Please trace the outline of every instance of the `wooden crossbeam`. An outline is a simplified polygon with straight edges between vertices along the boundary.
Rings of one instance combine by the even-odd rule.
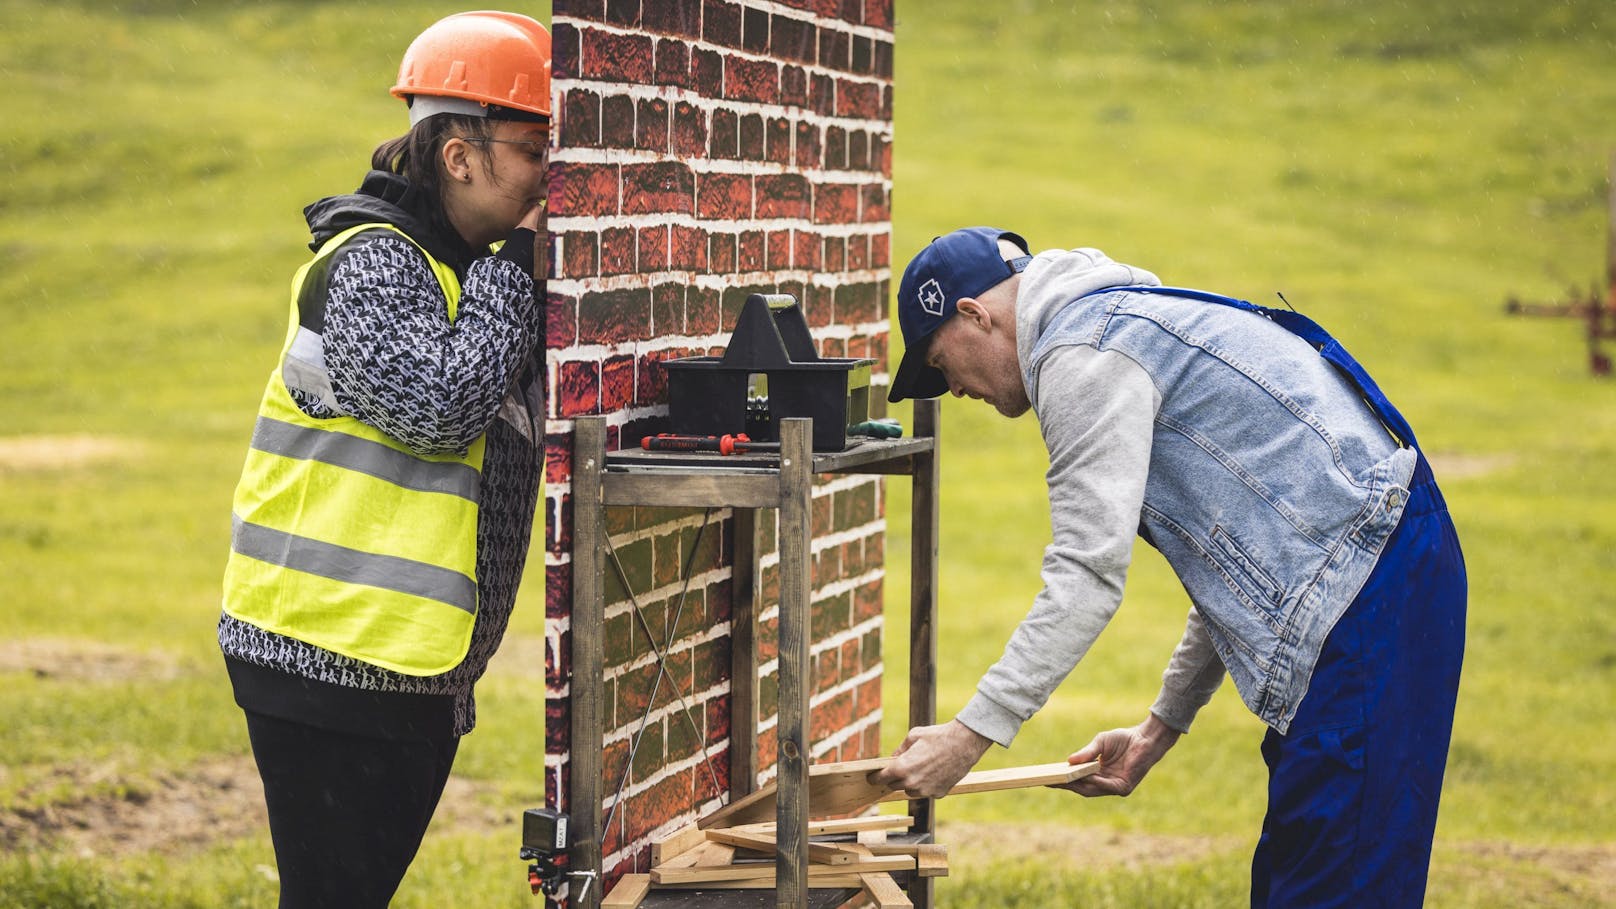
[[[671,867],[652,867],[651,872],[652,882],[658,885],[669,884],[774,878],[776,871],[774,862],[753,862],[753,863],[685,868]],[[918,868],[915,856],[893,855],[863,857],[852,863],[834,866],[815,864],[808,865],[809,885],[821,886],[819,879],[826,876],[847,875],[858,875],[866,872],[912,870]]]

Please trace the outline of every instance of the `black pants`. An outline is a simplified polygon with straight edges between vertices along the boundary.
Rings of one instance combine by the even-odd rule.
[[[458,747],[458,737],[432,741],[389,740],[351,735],[246,711],[248,731],[264,788],[280,882],[280,909],[385,909],[414,857],[447,780]]]

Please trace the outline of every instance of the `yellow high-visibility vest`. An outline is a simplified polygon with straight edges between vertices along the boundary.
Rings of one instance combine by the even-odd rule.
[[[440,674],[458,665],[467,654],[478,605],[476,543],[481,477],[486,436],[479,437],[463,455],[422,455],[350,415],[318,420],[305,414],[292,399],[287,386],[315,395],[335,407],[324,362],[320,317],[301,325],[303,309],[324,305],[325,277],[333,253],[360,231],[387,229],[408,237],[386,223],[352,227],[330,239],[293,278],[290,324],[280,363],[269,378],[234,503],[232,548],[224,579],[224,611],[244,622],[413,677]],[[424,251],[446,298],[448,319],[454,321],[461,288],[454,271]]]

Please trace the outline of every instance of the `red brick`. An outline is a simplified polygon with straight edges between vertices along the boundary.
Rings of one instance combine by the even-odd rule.
[[[881,87],[873,83],[838,79],[836,86],[836,97],[835,116],[874,120],[881,117],[882,96]]]
[[[550,182],[549,213],[553,216],[585,216],[614,215],[618,213],[618,168],[614,165],[576,163],[560,169],[558,175]]]
[[[887,85],[882,89],[881,96],[881,105],[878,114],[879,119],[890,121],[892,118],[894,91],[892,85]]]
[[[753,7],[743,5],[742,48],[753,53],[763,54],[767,52],[770,32],[770,16],[767,11]]]
[[[723,60],[717,51],[701,48],[697,48],[692,50],[690,83],[700,96],[708,98],[719,98],[722,93],[724,77]]]
[[[694,809],[694,768],[685,768],[659,781],[640,793],[625,806],[627,833],[630,842],[647,837],[654,830]]]
[[[656,84],[689,87],[692,81],[691,66],[691,50],[688,44],[682,41],[666,39],[656,41],[654,67]],[[677,6],[670,3],[652,3],[652,8]]]
[[[693,209],[691,199],[694,192],[695,177],[688,165],[678,161],[661,161],[652,163],[624,165],[622,169],[623,197],[624,214],[673,213],[690,214]]]
[[[655,586],[661,587],[673,584],[681,579],[681,536],[676,530],[658,535],[653,537],[653,582]]]
[[[874,45],[873,54],[874,59],[872,69],[874,74],[879,77],[890,80],[894,74],[894,49],[892,41],[877,40]]]
[[[547,515],[547,533],[553,530],[553,539],[550,543],[550,548],[557,552],[570,552],[572,545],[572,503],[570,493],[560,495],[557,507],[558,520],[553,528],[549,527]]]
[[[736,272],[737,258],[737,239],[736,234],[712,233],[709,240],[709,254],[710,272],[717,274],[729,274]]]
[[[689,227],[675,224],[672,228],[672,250],[667,267],[678,270],[705,271],[707,267],[708,255],[708,234],[704,229],[697,227]]]
[[[826,128],[824,159],[826,169],[837,170],[846,169],[848,165],[847,148],[847,132],[845,128],[839,126],[831,125]]]
[[[808,102],[808,79],[806,71],[801,67],[788,65],[781,68],[780,94],[780,103],[789,106],[805,106]]]
[[[819,184],[814,187],[814,203],[813,220],[817,223],[828,223],[843,224],[852,223],[856,220],[857,208],[856,187],[845,184]]]
[[[826,236],[823,241],[822,266],[825,271],[832,272],[839,272],[844,270],[846,247],[846,238],[838,236]]]
[[[843,692],[811,708],[810,733],[810,740],[815,743],[822,742],[836,735],[850,726],[855,715],[853,707],[853,697],[851,692]]]
[[[551,484],[558,484],[570,481],[572,457],[571,435],[547,434],[545,440],[545,474],[547,482]]]
[[[643,27],[652,32],[677,35],[688,38],[700,38],[702,5],[698,0],[653,0],[643,4]]]
[[[562,276],[569,278],[589,277],[598,274],[598,238],[595,233],[583,231],[569,231],[560,235],[563,250],[562,265]]]
[[[739,156],[739,117],[734,111],[721,109],[713,111],[710,141],[710,157],[717,159],[733,159]]]
[[[869,358],[870,340],[868,336],[856,335],[847,339],[846,346],[846,355],[851,358],[864,359]],[[850,574],[855,573],[859,570],[849,565],[848,570]],[[844,565],[846,562],[846,553],[844,548]]]
[[[740,233],[738,247],[738,270],[743,272],[761,270],[765,265],[764,251],[764,237],[762,231],[748,231]]]
[[[759,620],[756,640],[757,658],[759,663],[765,663],[778,657],[778,622],[777,617]],[[769,601],[769,597],[765,596],[763,601]]]
[[[603,412],[614,412],[627,406],[633,398],[635,360],[633,356],[620,356],[607,359],[601,366],[601,403]]]
[[[636,267],[635,240],[635,230],[629,227],[608,228],[601,232],[601,275],[617,275],[633,273]]]
[[[790,164],[792,159],[792,130],[790,121],[784,118],[770,118],[765,125],[765,156],[768,161],[780,164]]]
[[[811,108],[814,112],[823,116],[832,116],[835,112],[835,81],[832,77],[822,74],[813,74],[811,78],[809,103]]]
[[[881,29],[890,31],[894,28],[893,7],[893,0],[864,0],[864,24]]]
[[[851,271],[866,270],[869,266],[869,254],[868,237],[864,235],[856,235],[848,237],[847,254],[847,268]]]
[[[843,642],[839,649],[838,682],[847,681],[858,676],[862,670],[861,654],[862,650],[862,637],[857,639],[850,639]]]
[[[657,404],[666,404],[667,373],[661,364],[674,356],[671,351],[653,351],[642,356],[639,363],[635,403],[640,406],[647,406]]]
[[[576,77],[579,58],[579,37],[577,28],[569,23],[556,21],[552,30],[552,76],[557,79],[568,79]]]
[[[880,615],[882,611],[882,586],[880,580],[872,580],[856,588],[853,593],[854,623],[867,621]]]
[[[720,295],[718,289],[693,287],[688,290],[686,307],[687,331],[692,336],[712,335],[722,331]],[[716,242],[722,238],[727,238],[730,264],[729,272],[733,270],[735,239],[733,235],[713,235],[712,241]]]
[[[546,319],[546,344],[551,349],[564,349],[576,343],[577,329],[577,307],[575,298],[559,294],[547,294]]]
[[[873,54],[872,39],[864,35],[853,35],[851,43],[851,59],[850,68],[852,72],[862,75],[870,75],[873,69]]]
[[[762,103],[776,103],[779,97],[779,64],[769,60],[756,60],[730,56],[725,62],[724,97],[729,100],[748,101]]]
[[[636,28],[640,22],[640,0],[607,0],[605,21],[611,24],[622,26],[628,28]]]
[[[567,91],[562,103],[561,144],[568,147],[589,147],[598,146],[600,139],[600,95],[596,92],[574,88]]]
[[[806,120],[797,124],[797,170],[816,170],[823,161],[819,152],[819,128]]]
[[[800,230],[793,230],[793,237],[794,250],[792,264],[795,269],[802,270],[818,270],[820,266],[821,241],[819,235],[811,232]]]
[[[565,618],[571,611],[571,563],[565,564],[547,565],[545,569],[545,605],[547,619]],[[560,659],[565,659],[570,653],[570,646],[562,648]],[[553,511],[546,504],[547,515],[553,520]],[[566,442],[570,447],[570,433]],[[566,673],[561,673],[560,677],[564,678]],[[553,662],[548,665],[553,668]]]
[[[706,591],[707,616],[710,623],[714,624],[729,621],[732,614],[734,593],[732,581],[727,580],[721,580],[709,585]],[[726,565],[733,557],[729,554],[726,558]]]
[[[669,130],[670,118],[667,102],[660,98],[637,100],[635,123],[635,148],[656,152],[667,152],[669,148]]]
[[[560,364],[557,393],[559,399],[558,414],[562,418],[597,412],[600,393],[598,367],[597,363],[573,361]]]
[[[841,660],[837,650],[821,651],[811,659],[811,695],[816,696],[835,688],[841,679]]]
[[[607,343],[650,339],[650,296],[647,288],[632,288],[622,290],[598,292],[586,295],[580,302],[580,341],[584,343]]]
[[[728,794],[730,790],[730,773],[727,749],[715,748],[710,747],[703,764],[694,770],[695,795],[693,809]],[[709,743],[721,738],[709,735]]]
[[[637,242],[638,260],[637,272],[642,273],[662,271],[668,267],[669,255],[669,238],[670,232],[668,226],[654,226],[639,229]]]
[[[869,169],[869,142],[868,133],[863,130],[853,130],[848,137],[847,164],[848,169],[861,170]]]
[[[878,299],[875,284],[846,284],[838,287],[835,292],[835,304],[838,324],[851,324],[878,321],[882,315],[881,306],[882,300]]]
[[[708,148],[708,136],[706,116],[704,112],[687,101],[679,101],[673,109],[672,148],[675,158],[690,158],[704,156]]]
[[[595,29],[585,29],[581,31],[582,55],[581,75],[589,79],[636,84],[652,84],[653,43],[651,37],[643,34],[627,34],[608,32]]]
[[[878,268],[890,267],[890,256],[889,252],[890,234],[882,232],[870,237],[869,250],[869,267]]]
[[[566,753],[569,736],[571,697],[564,698],[547,698],[545,704],[545,731],[546,751],[551,754]]]
[[[818,30],[811,22],[777,15],[773,20],[770,38],[769,53],[772,57],[810,64],[816,62],[818,37]]]
[[[761,175],[756,178],[756,218],[808,218],[811,214],[811,200],[812,189],[806,177],[800,174],[788,173],[784,174]]]
[[[867,223],[872,222],[881,222],[890,220],[890,210],[886,190],[882,184],[877,183],[865,185],[862,189],[861,220]]]
[[[706,0],[704,5],[703,26],[703,39],[709,43],[729,47],[740,47],[742,15],[740,5],[723,0]]]
[[[791,234],[790,230],[777,230],[767,232],[765,241],[766,245],[765,260],[769,269],[774,270],[783,270],[791,268],[791,255],[792,251]]]
[[[863,14],[864,0],[841,0],[841,7],[837,17],[848,23],[856,25],[863,23]]]
[[[705,726],[708,744],[716,743],[731,735],[732,725],[731,707],[732,697],[728,694],[720,694],[704,702]]]
[[[573,18],[594,21],[602,20],[604,7],[603,0],[552,0],[551,9],[552,16],[559,18]]]
[[[743,219],[752,217],[753,191],[751,178],[743,174],[708,173],[699,176],[697,190],[697,213],[700,218],[730,220]]]
[[[761,115],[751,114],[741,116],[739,127],[739,142],[738,155],[741,160],[762,161],[764,154],[764,129]]]
[[[635,123],[634,100],[625,95],[605,95],[602,100],[600,145],[607,148],[630,148],[635,146]]]
[[[818,62],[820,66],[832,69],[845,70],[849,67],[851,38],[848,33],[834,27],[825,27],[820,30],[818,45]]]
[[[763,768],[771,766],[776,762],[778,753],[777,727],[772,727],[759,733],[757,743],[758,767]]]
[[[828,338],[821,343],[820,352],[820,356],[824,358],[842,358],[846,357],[845,341],[839,338]]]
[[[882,629],[877,627],[864,634],[859,644],[860,654],[859,659],[861,672],[871,670],[881,665],[882,659],[881,649],[882,639]],[[872,705],[863,697],[859,697],[858,702],[861,712],[868,712],[868,708]],[[879,703],[880,685],[875,686],[876,703]]]

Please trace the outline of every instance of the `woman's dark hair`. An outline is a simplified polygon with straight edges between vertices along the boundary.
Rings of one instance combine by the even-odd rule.
[[[493,137],[493,124],[490,118],[452,114],[438,114],[426,118],[413,126],[407,134],[380,144],[373,153],[371,167],[403,176],[429,205],[432,225],[436,230],[453,232],[443,206],[443,175],[441,155],[444,144],[451,138],[486,139]]]

